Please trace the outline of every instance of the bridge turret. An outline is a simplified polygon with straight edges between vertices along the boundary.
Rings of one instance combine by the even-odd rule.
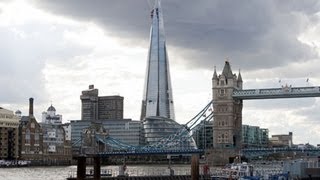
[[[214,66],[214,71],[212,79],[212,85],[218,85],[218,83],[219,83],[217,74],[216,70],[216,66]]]
[[[243,83],[241,73],[239,68],[238,78],[237,82],[238,84],[238,88],[241,89],[242,89],[243,85],[242,87]]]

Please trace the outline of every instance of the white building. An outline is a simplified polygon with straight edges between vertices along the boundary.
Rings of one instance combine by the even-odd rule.
[[[56,124],[54,125],[62,124],[62,115],[58,114],[56,114],[56,109],[51,105],[47,110],[47,112],[43,112],[42,115],[42,123],[49,124]]]
[[[71,141],[71,124],[70,123],[66,123],[61,126],[64,128],[65,132],[65,138],[67,141]]]

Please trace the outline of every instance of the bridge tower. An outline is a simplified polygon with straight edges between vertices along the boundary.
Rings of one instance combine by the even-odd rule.
[[[243,83],[240,70],[238,76],[232,73],[231,67],[228,61],[226,60],[222,73],[218,76],[215,68],[212,80],[213,112],[213,116],[214,120],[213,125],[213,149],[210,156],[212,159],[213,164],[224,164],[229,162],[229,158],[237,156],[241,147],[241,136],[242,122],[242,110],[243,104],[241,99],[234,99],[232,95],[235,90],[242,90],[242,85]]]

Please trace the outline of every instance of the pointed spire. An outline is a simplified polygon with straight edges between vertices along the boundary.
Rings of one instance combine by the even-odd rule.
[[[233,78],[233,75],[230,64],[229,63],[228,58],[225,62],[225,65],[223,69],[222,74],[227,78]]]
[[[239,82],[243,82],[242,79],[240,70],[239,68],[238,79],[237,81]]]
[[[218,79],[216,70],[216,66],[214,66],[214,70],[213,79]]]

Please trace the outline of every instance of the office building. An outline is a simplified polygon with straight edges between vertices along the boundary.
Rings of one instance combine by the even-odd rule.
[[[19,150],[18,144],[19,126],[19,117],[13,114],[13,111],[5,109],[1,107],[0,108],[0,159],[9,159],[7,160],[17,159],[19,156],[18,150]]]
[[[212,121],[208,122],[205,122],[203,121],[196,126],[192,132],[192,136],[196,143],[198,148],[201,149],[209,149],[213,148],[213,123]]]
[[[98,96],[99,94],[99,90],[95,88],[94,89],[94,85],[90,85],[88,90],[86,90],[82,91],[82,95],[80,97],[82,106],[81,107],[81,120],[95,121],[102,120],[119,119],[123,119],[123,97],[119,96]]]
[[[269,138],[270,142],[270,143],[272,147],[292,147],[293,143],[293,134],[292,132],[288,132],[290,133],[288,134],[272,135],[270,139]]]
[[[245,148],[259,148],[268,147],[269,143],[268,142],[269,136],[268,138],[269,133],[269,130],[267,129],[261,128],[257,126],[242,125],[242,146]]]
[[[120,120],[116,119],[115,120],[101,121],[97,122],[99,126],[100,125],[106,130],[108,135],[112,138],[116,139],[126,144],[134,146],[139,146],[141,143],[141,137],[142,125],[140,121],[134,121],[130,119],[124,119]],[[80,151],[81,143],[83,140],[83,133],[85,129],[89,128],[92,124],[92,122],[87,120],[72,120],[70,121],[71,131],[71,139],[73,146],[73,153],[77,153]]]
[[[147,117],[153,116],[158,117],[162,117],[174,120],[175,119],[173,98],[172,95],[172,89],[170,76],[169,63],[167,52],[166,42],[165,38],[164,25],[162,14],[162,11],[159,0],[155,5],[155,6],[151,13],[152,24],[150,31],[150,44],[147,65],[146,77],[145,82],[141,113],[141,120],[143,120]]]

